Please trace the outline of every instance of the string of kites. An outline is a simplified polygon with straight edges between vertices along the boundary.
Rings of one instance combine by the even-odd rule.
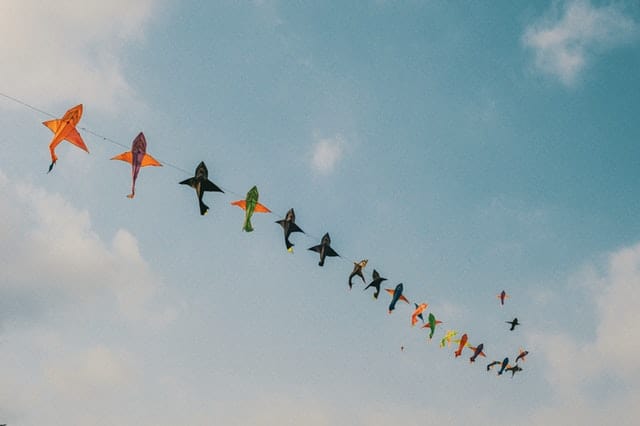
[[[54,133],[50,146],[51,162],[47,173],[51,172],[58,159],[54,149],[64,140],[89,153],[87,146],[76,128],[82,116],[84,106],[80,104],[66,111],[62,118],[49,120],[42,123]],[[112,160],[119,160],[132,164],[132,182],[131,193],[126,196],[134,199],[136,179],[142,167],[151,166],[163,166],[160,162],[147,153],[147,143],[144,135],[141,131],[134,139],[130,150],[113,157]],[[194,176],[178,183],[190,186],[196,191],[201,215],[205,215],[209,208],[203,201],[204,192],[224,192],[221,188],[208,179],[208,171],[204,162],[200,162],[196,168]],[[469,348],[473,353],[469,359],[472,364],[478,356],[486,357],[483,343],[473,346],[469,341],[468,335],[464,333],[458,339],[456,330],[447,330],[440,341],[440,348],[457,344],[454,354],[455,358],[461,356],[464,348]],[[245,199],[230,203],[241,208],[246,212],[242,229],[247,232],[254,231],[251,221],[253,213],[272,213],[267,207],[260,203],[258,190],[255,185],[247,193]],[[371,282],[367,284],[363,271],[369,260],[365,259],[358,262],[353,262],[354,267],[348,278],[349,289],[353,286],[353,278],[358,275],[366,285],[364,289],[374,288],[373,298],[378,299],[381,284],[387,280],[374,269]],[[427,303],[414,304],[415,308],[411,315],[411,325],[415,326],[421,319],[424,328],[429,328],[428,340],[432,339],[438,325],[442,323],[431,311],[425,322],[423,314],[428,307]],[[508,356],[501,361],[493,361],[486,365],[487,371],[499,365],[497,374],[501,375],[506,371],[511,372],[513,376],[522,369],[519,364],[520,359],[524,362],[529,352],[520,348],[514,364],[510,364]],[[305,233],[295,222],[295,212],[291,207],[283,219],[276,221],[284,229],[284,239],[287,251],[292,252],[294,244],[289,240],[291,234],[296,232]],[[325,233],[319,244],[307,249],[319,253],[319,266],[323,266],[327,257],[341,257],[331,246],[331,239],[328,233]],[[385,289],[392,297],[387,311],[392,314],[398,301],[411,304],[404,294],[403,284],[399,283],[395,287]],[[15,98],[1,93],[4,97],[40,112],[45,112]],[[509,297],[504,290],[498,296],[500,305],[504,305],[505,299]],[[520,324],[516,317],[511,321],[504,321],[511,325],[510,331]],[[80,128],[91,133],[88,129]]]

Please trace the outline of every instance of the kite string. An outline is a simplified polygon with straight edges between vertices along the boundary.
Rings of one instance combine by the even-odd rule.
[[[48,112],[7,94],[0,92],[0,96],[39,113],[55,119],[56,116]],[[119,142],[85,127],[79,127],[79,129],[103,140],[126,149],[130,147]],[[164,165],[168,166],[189,175],[190,172],[178,166],[168,162],[158,160]],[[220,186],[226,193],[230,193],[238,196],[242,196],[241,194],[227,188]],[[338,258],[348,263],[358,263],[354,260],[350,260],[342,255],[338,255]],[[320,238],[312,234],[303,232],[309,239],[320,240]],[[272,211],[271,214],[276,215]]]

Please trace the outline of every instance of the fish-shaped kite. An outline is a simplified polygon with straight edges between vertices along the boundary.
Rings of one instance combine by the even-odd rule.
[[[524,362],[526,361],[525,357],[529,354],[529,351],[523,350],[521,347],[519,350],[519,354],[516,358],[515,362],[517,363],[520,359]]]
[[[245,210],[245,218],[242,229],[246,232],[252,232],[254,229],[250,221],[253,213],[270,213],[271,211],[266,207],[258,202],[259,196],[258,190],[256,186],[253,186],[248,192],[245,200],[240,200],[232,202],[231,204],[239,207]]]
[[[518,322],[518,318],[517,317],[510,321],[504,321],[507,323],[511,325],[510,330],[511,331],[513,331],[514,330],[516,326],[520,325],[522,324]]]
[[[407,303],[409,303],[409,300],[402,294],[403,290],[403,285],[404,284],[400,283],[394,288],[396,289],[385,289],[392,297],[392,299],[389,306],[388,311],[390,314],[395,308],[395,306],[398,300],[402,300]]]
[[[422,303],[419,305],[415,304],[416,308],[412,314],[411,317],[411,325],[414,327],[418,320],[418,316],[421,316],[423,311],[428,307],[428,303]]]
[[[430,328],[429,340],[430,339],[431,340],[434,334],[437,325],[442,323],[442,321],[436,319],[433,313],[429,313],[428,320],[428,322],[421,328]],[[441,342],[441,347],[444,347],[444,343],[446,339],[449,343],[451,339],[456,333],[454,330],[452,335],[445,335]],[[447,333],[451,332],[451,330],[447,332]]]
[[[500,301],[502,307],[503,306],[506,298],[509,298],[509,296],[506,292],[505,290],[502,290],[500,294],[497,295],[497,297]]]
[[[321,240],[320,244],[309,248],[308,250],[314,251],[319,253],[320,257],[320,260],[318,264],[321,268],[324,264],[326,256],[336,257],[340,255],[330,247],[331,241],[329,233],[325,233]]]
[[[471,346],[470,349],[474,351],[473,355],[469,358],[471,363],[475,362],[477,356],[487,357],[486,356],[483,351],[483,346],[484,348],[483,342],[476,347]]]
[[[110,159],[115,160],[119,160],[130,163],[132,166],[132,185],[131,194],[127,195],[128,198],[134,198],[135,194],[135,183],[141,168],[147,166],[163,166],[158,161],[148,154],[146,154],[147,143],[144,135],[141,131],[133,141],[131,151],[125,152]]]
[[[372,274],[372,282],[367,285],[364,289],[365,290],[369,288],[370,287],[374,287],[375,291],[373,295],[374,299],[377,299],[380,292],[380,284],[387,279],[380,276],[380,274],[374,269],[373,273]]]
[[[365,259],[357,263],[355,261],[354,264],[354,268],[350,275],[348,280],[349,288],[351,289],[353,284],[352,283],[352,278],[357,275],[361,277],[362,281],[366,284],[366,282],[362,272],[364,267],[367,265],[368,261],[369,260]]]
[[[455,342],[459,343],[458,348],[454,353],[454,354],[456,358],[460,356],[465,346],[469,346],[468,342],[468,336],[466,333],[461,336],[461,339],[460,339]]]
[[[440,343],[440,347],[444,349],[445,345],[450,345],[452,341],[453,337],[457,335],[457,331],[455,330],[447,330],[443,338],[441,339]]]
[[[61,119],[56,119],[43,122],[42,124],[49,128],[54,134],[49,146],[52,163],[50,165],[47,174],[51,171],[55,164],[58,158],[55,153],[56,146],[65,140],[82,149],[88,153],[88,149],[83,140],[76,127],[81,118],[83,110],[82,104],[80,104],[65,112],[65,113]]]
[[[285,244],[288,252],[292,253],[294,244],[289,241],[289,235],[294,232],[304,232],[295,222],[295,213],[292,207],[286,214],[284,219],[279,220],[275,222],[281,225],[284,231]]]
[[[509,365],[509,358],[507,357],[505,357],[501,364],[500,370],[499,370],[497,374],[499,375],[503,375],[502,374]]]
[[[418,312],[417,318],[419,318],[422,322],[424,325],[424,318],[422,312],[420,312],[419,314]],[[414,303],[414,306],[417,310],[419,307],[420,306],[416,303]]]
[[[200,211],[201,215],[205,215],[209,208],[202,200],[204,192],[220,192],[224,193],[225,192],[208,179],[208,171],[204,162],[202,160],[196,168],[194,177],[178,182],[181,184],[190,186],[195,189],[198,198]]]

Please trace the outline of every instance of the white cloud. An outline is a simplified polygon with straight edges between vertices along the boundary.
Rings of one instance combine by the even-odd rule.
[[[585,328],[595,330],[595,337],[581,342],[568,333],[541,333],[534,336],[531,346],[540,348],[548,364],[545,377],[554,395],[552,404],[539,412],[533,420],[533,424],[636,424],[633,420],[640,416],[640,367],[637,361],[637,355],[640,351],[640,311],[638,307],[640,300],[640,244],[620,250],[610,255],[604,272],[596,276],[592,272],[597,268],[588,266],[589,274],[579,273],[582,278],[591,276],[592,281],[583,286],[595,302],[595,315],[589,315],[588,310],[583,310],[584,317],[581,323]]]
[[[143,320],[154,323],[160,323],[171,320],[175,314],[170,307],[162,313],[150,307],[161,280],[152,273],[138,250],[137,240],[125,229],[118,230],[110,244],[106,244],[92,229],[88,212],[78,210],[61,196],[24,184],[14,184],[0,172],[0,215],[3,219],[0,225],[0,237],[4,243],[0,247],[0,295],[10,295],[25,304],[38,306],[40,310],[53,310],[58,304],[87,305],[89,310],[98,301],[101,307],[115,304],[119,313],[129,320]]]
[[[138,42],[143,38],[145,25],[150,17],[154,2],[150,0],[116,0],[103,2],[76,0],[57,2],[38,2],[18,0],[4,0],[0,5],[0,55],[3,59],[0,71],[1,90],[11,90],[9,94],[44,106],[54,102],[82,102],[91,103],[92,107],[113,110],[120,104],[135,101],[135,94],[127,82],[120,57],[123,51],[129,43]]]
[[[576,0],[565,3],[561,15],[556,4],[548,16],[534,23],[526,28],[523,38],[524,45],[535,50],[535,66],[543,72],[557,77],[566,85],[574,85],[579,75],[592,59],[597,54],[627,42],[638,33],[638,24],[623,13],[620,7],[613,5],[600,7],[592,6],[588,0]]]
[[[312,167],[317,171],[323,174],[328,174],[332,172],[337,164],[343,157],[345,142],[344,138],[340,135],[336,135],[335,137],[322,139],[323,138],[316,138],[316,141],[313,147],[312,162]]]

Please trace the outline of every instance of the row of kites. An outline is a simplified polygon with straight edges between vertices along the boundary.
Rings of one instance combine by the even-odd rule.
[[[48,172],[52,170],[58,159],[55,152],[56,147],[63,141],[67,141],[88,153],[87,147],[77,129],[83,110],[82,103],[68,110],[62,118],[42,122],[55,134],[49,146],[51,157],[51,162]],[[130,163],[132,170],[132,180],[131,193],[126,196],[134,199],[136,180],[141,169],[146,166],[163,166],[160,162],[147,153],[147,143],[142,131],[134,139],[130,151],[124,152],[112,158]],[[209,208],[203,201],[204,192],[225,192],[209,179],[207,167],[203,161],[196,168],[194,176],[179,183],[194,188],[198,199],[200,214],[205,215]],[[459,335],[458,330],[447,330],[440,341],[440,348],[456,345],[454,353],[455,358],[461,356],[464,349],[468,347],[472,354],[469,359],[472,364],[478,356],[486,357],[483,342],[472,346],[466,333]],[[271,213],[269,209],[260,203],[258,190],[255,185],[247,193],[245,199],[230,203],[241,208],[245,211],[243,230],[247,232],[253,232],[251,220],[253,213]],[[366,259],[354,263],[354,267],[348,278],[349,289],[353,287],[353,278],[359,276],[365,285],[365,289],[374,288],[373,298],[377,299],[381,289],[381,284],[387,279],[381,276],[375,269],[372,273],[372,280],[367,284],[363,271],[368,262]],[[421,319],[423,328],[429,329],[428,339],[432,340],[438,325],[442,323],[431,311],[425,320],[423,315],[428,307],[427,303],[414,303],[415,308],[411,315],[411,325],[415,326]],[[524,361],[528,351],[520,348],[512,365],[508,356],[488,363],[486,367],[488,371],[497,366],[497,374],[501,375],[505,372],[511,372],[513,377],[516,372],[522,371],[519,361]],[[291,234],[297,232],[305,233],[295,222],[295,212],[291,208],[283,219],[276,221],[284,229],[284,242],[288,251],[292,252],[294,244],[289,239]],[[336,257],[340,256],[331,246],[330,236],[327,232],[321,239],[320,243],[308,249],[319,254],[319,266],[323,266],[327,257]],[[392,313],[399,301],[411,304],[404,293],[403,284],[399,283],[393,288],[384,289],[392,296],[387,312]],[[504,290],[497,296],[502,307],[509,296]],[[520,324],[517,318],[505,323],[510,324],[509,331],[513,331]],[[404,345],[400,348],[404,352]]]

